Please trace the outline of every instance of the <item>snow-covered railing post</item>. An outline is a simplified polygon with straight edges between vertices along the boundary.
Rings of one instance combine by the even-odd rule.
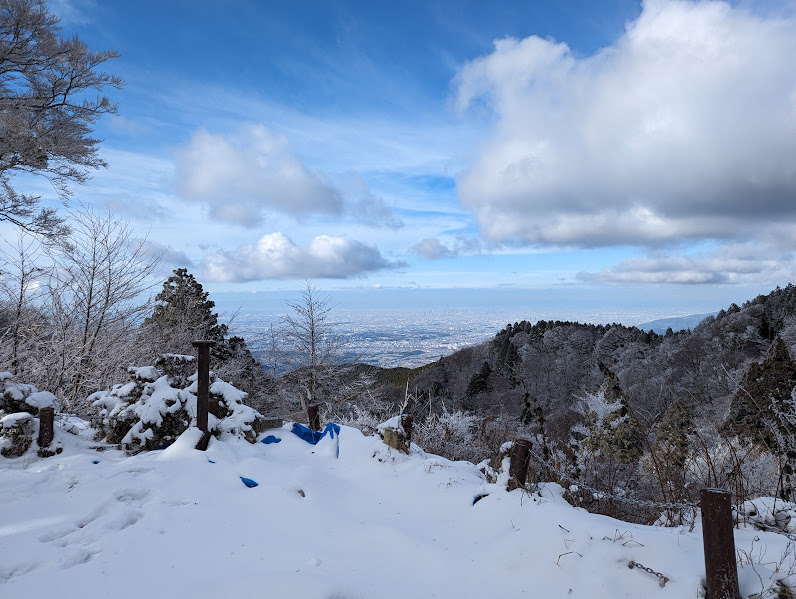
[[[210,348],[215,345],[215,341],[209,340],[194,340],[191,344],[198,349],[198,367],[197,390],[197,427],[204,432],[202,437],[195,448],[205,451],[209,442],[210,435],[208,428],[209,390],[209,356]]]
[[[401,417],[401,425],[404,430],[406,441],[407,451],[411,447],[411,443],[413,424],[413,418],[411,415],[403,414]]]
[[[507,487],[507,491],[512,491],[525,485],[530,459],[530,451],[532,444],[530,440],[524,439],[518,439],[513,442],[509,472],[509,479]]]
[[[740,599],[735,550],[731,504],[731,494],[727,491],[709,488],[700,490],[700,503],[702,519],[706,577],[706,599]]]
[[[319,413],[319,409],[318,405],[311,405],[307,407],[308,421],[308,425],[311,430],[316,431],[320,431],[321,429]]]
[[[49,446],[54,437],[54,407],[44,407],[39,410],[39,425],[38,444],[40,448]]]

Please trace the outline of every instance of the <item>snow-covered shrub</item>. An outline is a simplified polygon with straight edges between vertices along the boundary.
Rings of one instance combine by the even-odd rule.
[[[687,485],[691,488],[717,487],[732,491],[735,501],[744,502],[747,498],[776,493],[780,478],[779,461],[776,456],[765,450],[751,440],[734,437],[729,438],[719,435],[707,428],[697,432],[697,448],[689,457],[685,464]]]
[[[174,386],[182,388],[188,386],[190,376],[197,370],[197,360],[195,356],[189,355],[175,354],[167,353],[159,355],[155,365],[158,370],[172,379]]]
[[[24,454],[29,448],[33,441],[34,426],[33,425],[33,417],[28,412],[19,412],[3,416],[0,420],[0,455],[7,457],[18,457]]]
[[[326,410],[323,417],[326,421],[333,421],[339,424],[359,429],[364,435],[372,435],[377,433],[379,425],[387,418],[389,417],[389,413],[385,411],[375,412],[357,405],[353,405],[351,409],[347,412]]]
[[[419,422],[415,421],[413,429],[413,441],[428,452],[443,456],[453,460],[469,460],[476,463],[490,456],[487,449],[480,447],[477,436],[477,432],[481,419],[474,414],[460,411],[451,412],[445,411],[440,414],[433,413]]]
[[[161,364],[172,365],[171,374],[166,374],[154,367],[130,368],[131,382],[115,385],[111,390],[97,392],[89,397],[95,412],[91,419],[99,439],[114,444],[119,444],[127,450],[150,450],[170,444],[189,427],[196,425],[197,394],[197,375],[186,376],[184,371],[172,368],[175,364],[184,369],[192,360],[182,360],[191,356],[168,356]],[[211,408],[208,417],[208,428],[215,436],[232,435],[254,443],[261,426],[262,415],[243,403],[247,394],[219,379],[211,371],[209,392]]]

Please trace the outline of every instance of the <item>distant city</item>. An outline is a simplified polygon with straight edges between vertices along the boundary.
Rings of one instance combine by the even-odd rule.
[[[535,322],[540,319],[603,323],[621,322],[626,325],[650,324],[648,329],[657,328],[655,318],[666,316],[665,325],[659,332],[664,332],[667,325],[677,328],[678,318],[673,318],[672,312],[614,312],[603,310],[590,311],[565,309],[536,312],[529,308],[519,310],[516,306],[511,308],[485,308],[465,307],[443,308],[408,308],[334,309],[332,313],[335,329],[346,338],[345,358],[385,367],[416,367],[439,359],[465,347],[490,339],[506,325],[523,319]],[[268,368],[273,362],[269,330],[278,328],[285,309],[284,304],[279,311],[252,309],[238,311],[231,324],[231,332],[245,338],[255,357]],[[701,318],[690,318],[683,314],[683,328],[693,327]]]

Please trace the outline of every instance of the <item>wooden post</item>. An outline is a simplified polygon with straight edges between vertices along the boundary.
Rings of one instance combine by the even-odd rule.
[[[411,452],[410,451],[412,434],[413,424],[413,416],[405,414],[401,416],[401,425],[405,432],[406,440],[407,453]]]
[[[205,431],[195,447],[195,449],[202,451],[206,451],[208,447],[210,439],[212,435],[209,431]]]
[[[39,447],[48,447],[53,440],[54,434],[54,407],[46,407],[39,410],[39,428],[38,443]]]
[[[211,347],[215,345],[215,341],[205,340],[192,341],[192,345],[198,349],[198,369],[197,392],[197,427],[204,432],[208,432],[208,415],[209,393],[209,351]]]
[[[517,439],[513,444],[512,449],[507,490],[512,491],[525,485],[530,458],[529,452],[532,446],[531,441],[526,439]]]
[[[312,405],[307,407],[308,419],[308,424],[310,429],[314,431],[319,431],[321,430],[319,414],[319,409],[317,405]]]
[[[735,550],[731,504],[731,494],[727,491],[709,488],[700,490],[700,503],[702,519],[706,577],[706,599],[740,599]]]

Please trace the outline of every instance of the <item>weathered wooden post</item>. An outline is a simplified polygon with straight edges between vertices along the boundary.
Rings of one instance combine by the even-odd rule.
[[[320,431],[321,427],[320,423],[319,410],[318,405],[311,405],[307,407],[308,421],[308,425],[311,430],[316,431]]]
[[[54,437],[54,407],[44,407],[39,410],[39,425],[38,444],[40,448],[49,446]]]
[[[702,519],[706,577],[706,599],[740,599],[735,550],[731,504],[731,494],[727,491],[709,488],[700,490],[700,503]]]
[[[411,415],[403,414],[401,417],[401,425],[405,432],[407,452],[408,454],[410,451],[412,434],[413,424],[413,418]]]
[[[206,450],[211,436],[208,427],[209,393],[209,356],[210,348],[215,345],[215,341],[209,340],[194,340],[191,344],[198,349],[198,368],[197,391],[197,427],[205,433],[197,444],[196,449]]]
[[[525,485],[530,459],[530,451],[532,444],[530,440],[524,439],[518,439],[513,442],[509,472],[509,479],[507,487],[507,491],[512,491]]]

